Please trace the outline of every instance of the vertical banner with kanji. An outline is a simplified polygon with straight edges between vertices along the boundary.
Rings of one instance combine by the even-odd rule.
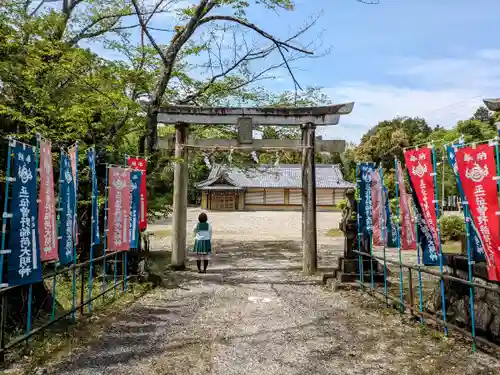
[[[476,227],[484,245],[488,271],[488,276],[489,280],[496,281],[500,281],[500,251],[499,226],[497,214],[499,210],[496,175],[496,169],[495,154],[492,146],[488,144],[482,144],[475,147],[464,147],[456,150],[456,163],[462,184],[464,195],[469,205],[470,215]]]
[[[139,239],[139,231],[140,209],[140,190],[142,174],[143,172],[135,170],[131,172],[131,205],[130,228],[130,248],[134,249],[138,249]]]
[[[92,189],[92,219],[93,233],[92,244],[100,244],[99,225],[98,200],[98,189],[96,169],[96,152],[94,147],[87,150],[87,158],[89,165],[91,173]]]
[[[382,246],[385,242],[382,237],[382,227],[385,215],[382,197],[382,187],[381,183],[379,170],[377,169],[371,173],[371,188],[372,210],[372,219],[373,235],[372,240],[374,246]]]
[[[12,198],[10,208],[12,215],[10,223],[9,244],[10,253],[8,257],[8,272],[7,279],[9,285],[21,285],[34,283],[42,281],[42,269],[40,256],[37,202],[37,178],[35,154],[33,147],[16,142],[12,148],[14,163],[14,180],[12,188]]]
[[[39,144],[40,190],[40,194],[38,208],[38,226],[40,230],[39,234],[40,238],[41,257],[41,261],[53,261],[58,259],[57,233],[56,216],[56,210],[54,186],[53,164],[52,160],[51,143],[40,139]]]
[[[71,167],[73,179],[73,184],[75,192],[75,198],[76,200],[78,196],[77,187],[77,180],[78,176],[77,172],[78,162],[78,146],[75,142],[75,145],[69,148],[68,151],[69,156],[71,164]],[[78,245],[78,219],[76,210],[75,208],[74,232],[75,242],[76,240],[76,245]]]
[[[375,163],[359,163],[359,176],[357,176],[359,189],[359,213],[360,219],[359,221],[360,227],[359,231],[362,235],[367,236],[372,233],[372,210],[371,187],[371,174],[375,169]]]
[[[434,186],[432,156],[432,150],[427,147],[417,149],[413,149],[405,151],[404,155],[406,166],[409,176],[409,181],[416,210],[416,216],[418,227],[418,236],[422,251],[422,255],[424,265],[434,266],[439,265],[439,241],[437,231],[437,220],[434,199]]]
[[[67,265],[73,262],[73,255],[75,236],[74,228],[75,224],[75,213],[74,211],[76,198],[71,165],[68,154],[61,150],[60,157],[61,168],[60,169],[60,197],[61,201],[60,206],[60,220],[59,231],[60,241],[58,251],[59,249],[59,258],[61,265]]]
[[[397,177],[399,192],[399,198],[400,214],[401,242],[400,246],[402,250],[416,250],[416,245],[415,228],[414,223],[412,219],[410,207],[409,203],[411,198],[408,195],[406,191],[404,178],[403,174],[403,170],[399,161],[396,161],[397,169]]]
[[[140,192],[140,213],[139,230],[145,230],[147,227],[147,189],[146,180],[147,162],[145,159],[133,157],[128,157],[128,165],[135,169],[140,170],[142,173],[141,177]]]
[[[473,221],[469,221],[470,240],[469,244],[473,260],[483,262],[486,260],[485,257],[484,245],[482,241],[476,226]],[[457,187],[459,194],[460,198],[462,202],[466,201],[465,197],[461,179],[458,173],[458,167],[456,161],[456,155],[455,151],[458,147],[454,145],[452,146],[446,146],[447,158],[453,170],[456,178]]]
[[[112,252],[117,251],[128,251],[130,248],[130,223],[131,201],[131,170],[127,168],[117,167],[109,167],[108,198],[108,250]]]
[[[384,217],[385,231],[386,243],[387,247],[393,248],[397,247],[397,229],[392,216],[392,211],[390,207],[390,202],[387,188],[386,188],[384,184],[383,188],[385,213]]]

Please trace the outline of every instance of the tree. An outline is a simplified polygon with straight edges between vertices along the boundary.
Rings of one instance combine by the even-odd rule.
[[[161,46],[153,36],[148,25],[149,18],[140,15],[147,12],[148,7],[136,0],[132,0],[142,30],[160,57],[162,63],[161,70],[151,93],[147,111],[147,132],[146,136],[148,152],[153,152],[157,141],[157,112],[165,102],[165,95],[169,86],[177,82],[185,87],[186,94],[175,102],[182,104],[196,103],[215,87],[221,84],[231,91],[265,78],[270,71],[284,66],[290,74],[296,88],[300,88],[290,66],[290,61],[296,60],[312,53],[309,49],[312,43],[304,48],[294,44],[294,40],[314,25],[314,20],[288,38],[278,38],[268,33],[246,18],[246,10],[251,4],[242,0],[203,0],[180,11],[183,24],[175,26],[173,36],[167,46]],[[197,53],[206,52],[208,62],[203,65],[211,73],[210,78],[197,81],[174,75],[183,53],[192,52],[193,48]],[[280,10],[291,11],[294,7],[291,0],[267,0],[255,2],[255,6],[261,6],[274,11]],[[269,59],[275,51],[283,60],[275,64],[271,63],[263,70],[253,72],[251,63],[260,59]],[[230,49],[230,59],[217,40],[229,32],[233,42]],[[267,44],[250,43],[245,36],[248,29],[265,40]],[[201,32],[201,43],[192,42],[195,32]],[[226,12],[233,12],[229,16]],[[220,10],[219,14],[213,13]]]
[[[470,119],[475,120],[482,122],[490,123],[491,117],[489,110],[484,106],[480,106],[475,112],[472,118]]]

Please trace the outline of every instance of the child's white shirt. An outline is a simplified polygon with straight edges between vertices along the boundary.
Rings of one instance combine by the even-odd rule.
[[[193,232],[195,233],[195,239],[199,241],[202,240],[211,240],[212,236],[212,228],[210,224],[208,222],[208,230],[201,230],[203,231],[197,230],[197,226],[198,224],[199,223],[195,224],[193,228]]]

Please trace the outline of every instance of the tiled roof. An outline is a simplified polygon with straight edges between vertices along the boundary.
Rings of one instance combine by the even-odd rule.
[[[257,168],[249,170],[243,170],[236,168],[230,168],[220,165],[214,165],[207,180],[198,184],[198,188],[205,188],[215,183],[220,177],[224,177],[227,182],[232,185],[245,188],[301,188],[301,165],[282,164],[277,166],[261,166]],[[335,164],[331,165],[321,164],[316,164],[316,184],[317,188],[343,188],[354,187],[355,185],[344,180],[339,165]]]

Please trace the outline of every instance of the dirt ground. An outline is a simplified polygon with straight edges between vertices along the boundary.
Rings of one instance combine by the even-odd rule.
[[[383,307],[373,299],[356,291],[333,291],[322,284],[321,277],[304,277],[300,275],[300,212],[246,212],[242,213],[208,213],[213,226],[215,254],[207,274],[199,274],[193,271],[166,274],[166,284],[124,310],[102,337],[84,348],[76,349],[71,356],[49,367],[46,373],[56,375],[95,375],[100,374],[121,375],[190,374],[245,375],[309,375],[333,374],[356,375],[424,375],[483,375],[500,373],[500,362],[482,353],[472,354],[469,346],[459,340],[441,338],[440,334],[402,321],[398,314]],[[339,213],[319,213],[320,267],[335,265],[337,255],[342,252],[342,239],[326,237],[327,229],[338,227]],[[158,252],[168,250],[170,241],[157,236],[153,245]],[[192,227],[199,210],[189,210],[188,228]],[[169,229],[169,223],[151,226],[158,231]]]

